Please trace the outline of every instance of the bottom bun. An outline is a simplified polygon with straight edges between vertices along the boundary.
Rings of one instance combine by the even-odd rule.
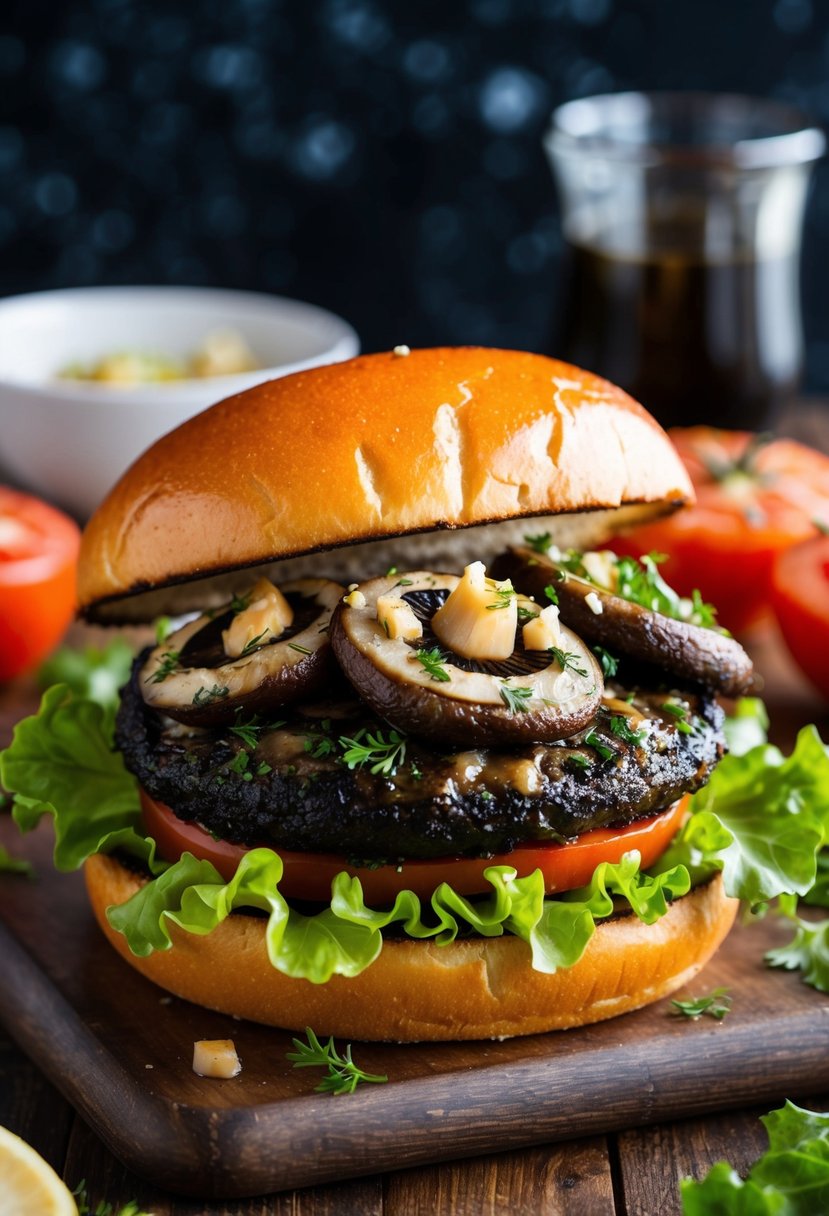
[[[657,924],[647,926],[630,914],[600,924],[577,965],[550,975],[532,970],[529,946],[514,936],[460,940],[445,946],[407,940],[386,941],[378,959],[355,979],[334,976],[325,986],[285,976],[271,967],[265,950],[265,919],[235,912],[208,936],[195,936],[170,925],[173,948],[141,958],[130,953],[126,940],[107,923],[106,907],[125,902],[145,881],[111,857],[96,855],[85,864],[87,888],[97,920],[112,945],[134,968],[173,994],[215,1010],[291,1030],[312,1026],[318,1035],[364,1040],[418,1041],[500,1038],[569,1028],[610,1018],[659,1000],[689,981],[716,951],[734,922],[739,902],[726,896],[719,876],[675,902]]]

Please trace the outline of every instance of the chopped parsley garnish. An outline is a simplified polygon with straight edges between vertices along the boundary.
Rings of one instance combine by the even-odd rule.
[[[712,991],[711,995],[684,1000],[674,998],[671,1003],[677,1016],[682,1016],[697,1021],[703,1014],[721,1021],[731,1010],[731,998],[723,986]]]
[[[549,651],[558,662],[563,671],[571,670],[576,674],[582,677],[587,677],[588,673],[586,669],[578,664],[579,656],[577,652],[568,652],[556,647],[548,647]]]
[[[247,782],[252,781],[255,776],[263,776],[272,771],[271,766],[263,761],[253,770],[250,766],[250,752],[241,749],[227,766],[227,770],[242,776],[243,780]]]
[[[614,656],[602,646],[597,644],[592,647],[593,652],[598,659],[602,669],[603,674],[605,678],[613,678],[617,674],[619,663],[619,659]]]
[[[589,757],[588,757],[582,753],[574,753],[567,757],[567,763],[579,769],[584,770],[592,767],[592,762]]]
[[[451,677],[445,666],[446,657],[438,646],[429,650],[423,649],[415,650],[409,659],[419,662],[434,682],[451,682]]]
[[[335,749],[335,744],[333,740],[325,735],[312,733],[305,735],[304,751],[309,754],[311,758],[318,759],[323,758],[333,753]]]
[[[398,587],[413,586],[413,580],[405,578],[401,578],[392,586],[391,591]]]
[[[546,554],[552,542],[552,535],[548,532],[534,535],[525,535],[523,539],[529,548],[542,555]]]
[[[417,781],[423,780],[423,772],[413,759],[410,763],[409,767],[412,778]]]
[[[529,712],[529,702],[533,695],[533,689],[529,687],[511,687],[503,683],[499,688],[499,695],[511,714]]]
[[[248,641],[244,646],[239,657],[246,657],[263,644],[262,640],[269,631],[267,628],[258,635]]]
[[[585,737],[585,743],[595,749],[603,760],[609,760],[615,758],[616,752],[604,742],[595,729],[591,729]]]
[[[161,657],[161,661],[153,674],[150,678],[150,682],[155,683],[161,683],[173,673],[178,668],[180,659],[180,651],[167,651]]]
[[[340,747],[343,751],[342,760],[350,770],[368,765],[371,773],[376,775],[393,776],[399,766],[405,762],[406,740],[401,734],[394,730],[389,730],[387,739],[382,731],[371,732],[366,728],[361,728],[353,737],[341,736],[338,741]]]
[[[647,736],[647,730],[643,727],[637,731],[632,729],[626,715],[621,714],[611,716],[610,721],[610,727],[614,735],[619,738],[624,742],[633,745],[638,745],[642,743]]]
[[[522,624],[537,618],[539,614],[538,610],[534,610],[526,604],[519,604],[517,609],[518,621]]]
[[[665,701],[662,706],[662,709],[674,718],[677,731],[684,734],[692,734],[694,729],[692,724],[687,721],[688,711],[686,707],[678,703],[670,701]]]
[[[507,580],[504,585],[494,589],[493,593],[496,598],[495,602],[490,603],[485,606],[488,611],[498,610],[507,608],[515,597],[516,593],[511,581]]]
[[[299,644],[292,642],[288,643],[289,648],[306,655],[310,655],[312,652],[311,650]]]
[[[555,588],[551,584],[544,587],[544,593],[547,599],[554,605],[559,605],[559,597]]]
[[[386,577],[390,577],[396,575],[398,572],[398,567],[393,565],[394,566],[389,567],[386,573]]]
[[[326,1070],[325,1076],[315,1088],[315,1092],[325,1092],[335,1094],[353,1093],[360,1083],[386,1083],[388,1079],[387,1075],[370,1074],[363,1071],[353,1062],[351,1044],[347,1045],[343,1054],[337,1051],[332,1037],[323,1045],[311,1028],[306,1028],[306,1043],[296,1037],[292,1040],[296,1051],[287,1053],[286,1057],[295,1068],[310,1067],[320,1067]]]
[[[248,608],[250,601],[250,593],[243,596],[238,596],[234,594],[230,603],[230,611],[235,615],[242,613]]]
[[[662,554],[652,553],[642,556],[639,560],[629,557],[619,558],[616,563],[616,579],[615,594],[626,600],[675,619],[710,628],[715,626],[716,611],[713,606],[704,602],[698,590],[694,591],[690,599],[684,599],[667,584],[658,571],[657,564],[666,559]]]
[[[225,686],[213,685],[211,689],[199,688],[192,699],[192,704],[197,707],[204,707],[224,698],[229,695],[229,687]]]

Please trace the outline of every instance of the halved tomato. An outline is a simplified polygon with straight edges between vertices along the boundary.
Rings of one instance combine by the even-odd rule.
[[[829,536],[823,535],[793,547],[778,556],[774,564],[772,579],[772,604],[785,641],[795,660],[812,683],[829,699]]]
[[[733,632],[742,632],[760,617],[769,604],[772,563],[778,553],[816,534],[816,523],[829,524],[829,456],[787,438],[766,442],[762,437],[744,432],[722,431],[706,427],[673,428],[669,434],[691,476],[697,495],[697,504],[662,520],[635,530],[611,543],[615,552],[636,557],[655,550],[668,556],[659,571],[680,594],[688,596],[696,589],[718,609],[718,622]]]
[[[0,680],[8,679],[33,668],[60,641],[74,612],[76,591],[76,565],[81,532],[70,518],[37,498],[0,486]]]
[[[625,853],[636,848],[641,854],[643,868],[653,864],[667,848],[683,821],[687,805],[686,796],[661,813],[625,827],[593,830],[566,844],[534,842],[520,845],[513,851],[481,860],[456,857],[410,861],[371,868],[356,866],[340,855],[293,852],[277,848],[284,865],[284,877],[279,888],[286,897],[323,902],[330,900],[332,879],[342,871],[359,878],[368,904],[391,904],[399,891],[407,889],[427,900],[443,880],[449,883],[458,894],[471,895],[489,890],[482,872],[491,865],[511,865],[521,878],[541,869],[547,893],[574,889],[587,884],[600,861],[618,862]],[[186,851],[213,864],[226,880],[230,879],[248,848],[215,838],[195,824],[182,821],[165,805],[152,799],[142,789],[141,798],[146,832],[156,840],[161,857],[174,862]]]

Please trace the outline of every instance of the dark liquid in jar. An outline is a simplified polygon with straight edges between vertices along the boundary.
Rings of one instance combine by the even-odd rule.
[[[665,426],[707,423],[716,426],[757,430],[769,425],[796,388],[802,358],[796,263],[793,256],[759,260],[748,255],[731,260],[705,261],[699,254],[665,249],[638,258],[571,244],[561,300],[563,315],[551,353],[602,375],[627,390]]]

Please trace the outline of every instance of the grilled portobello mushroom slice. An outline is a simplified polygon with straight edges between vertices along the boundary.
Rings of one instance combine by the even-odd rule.
[[[603,693],[602,671],[585,642],[565,626],[561,628],[560,645],[554,650],[525,650],[518,629],[510,640],[510,652],[507,658],[485,659],[457,653],[437,637],[432,621],[462,580],[457,576],[421,571],[370,580],[356,588],[334,612],[330,630],[331,643],[340,667],[364,701],[378,714],[400,730],[434,742],[469,747],[554,741],[566,738],[586,726],[594,717]],[[402,633],[396,636],[382,607],[391,600],[405,605],[397,614],[403,621]],[[495,601],[490,619],[503,635],[501,622],[494,619],[503,606]]]
[[[335,668],[328,639],[330,616],[345,591],[341,585],[324,579],[304,579],[286,583],[274,597],[260,581],[249,593],[186,624],[149,652],[137,679],[143,699],[150,707],[181,722],[199,727],[233,723],[239,709],[259,713],[289,705],[319,689]],[[270,613],[273,605],[281,602],[283,615]]]
[[[557,600],[562,620],[583,637],[642,662],[652,664],[673,675],[730,696],[741,695],[755,688],[755,673],[750,657],[736,639],[716,627],[707,627],[679,617],[673,617],[622,597],[602,580],[612,581],[614,555],[590,554],[558,560],[555,554],[541,554],[530,548],[516,548],[499,557],[495,567],[500,577],[510,577],[521,591],[543,603],[551,601],[547,589],[551,588]],[[684,604],[677,595],[678,612]]]

